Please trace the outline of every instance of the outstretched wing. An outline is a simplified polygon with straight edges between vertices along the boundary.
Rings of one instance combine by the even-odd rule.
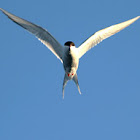
[[[98,31],[89,38],[82,44],[78,47],[79,54],[79,58],[80,58],[89,50],[93,47],[95,46],[102,41],[107,38],[117,33],[125,28],[140,18],[140,16],[136,17],[127,21],[114,25],[111,26],[104,29]]]
[[[4,14],[8,16],[8,18],[9,18],[16,23],[27,30],[33,34],[45,45],[56,55],[56,57],[60,59],[62,63],[63,49],[63,48],[57,40],[46,30],[39,26],[27,21],[28,20],[25,20],[14,15],[0,8],[0,9]]]

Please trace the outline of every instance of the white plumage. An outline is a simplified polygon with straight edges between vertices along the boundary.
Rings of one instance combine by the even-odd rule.
[[[76,72],[78,68],[79,63],[79,59],[89,50],[105,39],[117,33],[133,23],[140,18],[140,16],[138,16],[134,18],[129,20],[106,28],[98,31],[90,37],[83,43],[77,48],[76,48],[74,43],[70,41],[66,42],[65,44],[65,48],[46,30],[39,26],[32,23],[28,21],[18,17],[0,8],[1,11],[6,15],[13,21],[27,30],[33,34],[47,47],[51,50],[54,54],[63,64],[65,72],[65,75],[63,83],[63,99],[64,97],[64,89],[67,82],[72,79],[75,83],[77,86],[79,92],[81,95],[81,93],[78,82],[77,74]]]

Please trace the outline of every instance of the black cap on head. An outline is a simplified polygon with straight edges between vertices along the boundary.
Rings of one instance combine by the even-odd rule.
[[[69,46],[75,46],[75,45],[72,41],[68,41],[63,45],[71,47]]]

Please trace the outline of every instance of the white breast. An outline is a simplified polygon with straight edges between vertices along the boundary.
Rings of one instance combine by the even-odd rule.
[[[71,79],[72,79],[74,75],[75,75],[78,68],[79,62],[78,53],[77,48],[76,48],[73,46],[69,48],[65,48],[65,51],[63,59],[63,63],[64,69],[66,73],[66,75],[70,75],[68,76],[70,80]]]

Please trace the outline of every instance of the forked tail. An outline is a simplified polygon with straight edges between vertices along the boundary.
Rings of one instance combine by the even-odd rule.
[[[76,73],[73,78],[73,80],[75,83],[77,87],[80,94],[81,94],[81,93],[78,81],[77,73]]]
[[[63,84],[63,90],[62,88],[63,96],[63,100],[64,98],[64,89],[69,79],[68,78],[66,74],[65,73]]]
[[[66,74],[65,74],[64,78],[62,91],[63,95],[63,100],[64,98],[64,89],[66,85],[69,80]],[[80,94],[81,94],[80,87],[79,86],[77,74],[75,74],[72,80],[74,81],[77,87]]]

